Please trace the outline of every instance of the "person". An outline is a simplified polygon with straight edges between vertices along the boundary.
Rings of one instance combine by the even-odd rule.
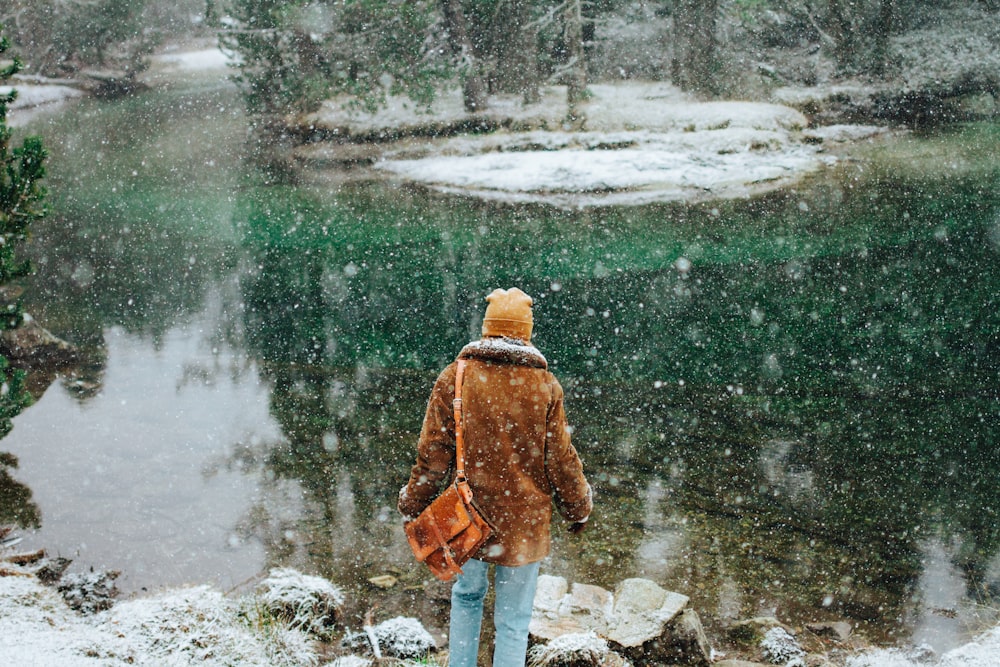
[[[458,577],[452,587],[449,638],[449,667],[476,667],[489,567],[495,567],[494,646],[493,667],[524,667],[528,641],[528,631],[540,562],[549,552],[553,501],[574,534],[583,530],[593,508],[592,492],[571,439],[565,411],[563,389],[548,368],[544,356],[530,343],[533,325],[532,298],[518,288],[494,290],[488,297],[481,339],[464,346],[457,358],[467,360],[462,391],[466,473],[477,505],[495,530]],[[454,473],[455,453],[453,403],[456,363],[452,362],[441,372],[432,389],[408,483],[399,492],[398,510],[410,521],[429,505]]]

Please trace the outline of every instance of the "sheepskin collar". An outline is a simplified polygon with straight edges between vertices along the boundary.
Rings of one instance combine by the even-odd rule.
[[[547,362],[544,356],[533,346],[516,339],[508,338],[496,338],[490,337],[469,343],[461,350],[458,359],[475,359],[498,363],[503,363],[547,369]]]

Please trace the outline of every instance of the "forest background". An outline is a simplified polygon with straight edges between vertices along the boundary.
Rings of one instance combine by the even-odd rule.
[[[941,101],[977,95],[995,98],[1000,86],[1000,25],[997,0],[593,0],[178,0],[4,0],[0,5],[0,21],[25,64],[25,75],[117,81],[120,91],[147,67],[149,54],[161,43],[195,36],[214,37],[237,59],[241,84],[249,111],[259,119],[315,110],[323,100],[343,95],[372,111],[392,95],[406,95],[427,109],[442,89],[461,84],[467,111],[484,110],[491,94],[517,93],[529,104],[539,100],[541,86],[566,85],[570,103],[586,98],[589,82],[629,79],[664,80],[704,98],[766,99],[775,87],[827,85],[847,81],[877,86],[892,84],[895,93],[879,96],[865,114],[896,120],[952,118],[954,108]]]

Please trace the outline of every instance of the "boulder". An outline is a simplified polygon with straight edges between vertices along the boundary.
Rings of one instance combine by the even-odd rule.
[[[667,591],[648,579],[627,579],[618,586],[613,594],[600,587],[583,584],[569,585],[564,578],[542,575],[539,579],[529,631],[534,643],[546,643],[564,635],[591,633],[607,640],[612,651],[624,655],[636,665],[710,665],[711,649],[696,612],[687,608],[688,597]]]
[[[71,364],[79,360],[79,352],[74,346],[52,334],[26,313],[23,322],[18,328],[0,332],[0,353],[17,366],[27,366],[44,365],[61,366]]]
[[[811,623],[806,625],[806,628],[812,633],[822,638],[831,639],[841,642],[846,642],[851,636],[853,629],[851,624],[844,621],[839,622]]]
[[[608,621],[613,609],[613,595],[601,587],[574,583],[571,590],[565,578],[546,575],[539,575],[529,632],[536,643],[545,643],[563,635],[593,632],[602,636],[606,634]]]

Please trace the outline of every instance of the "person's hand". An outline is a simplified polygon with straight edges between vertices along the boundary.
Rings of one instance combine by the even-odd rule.
[[[585,529],[587,525],[586,521],[572,523],[568,528],[568,532],[575,535],[582,533]]]

